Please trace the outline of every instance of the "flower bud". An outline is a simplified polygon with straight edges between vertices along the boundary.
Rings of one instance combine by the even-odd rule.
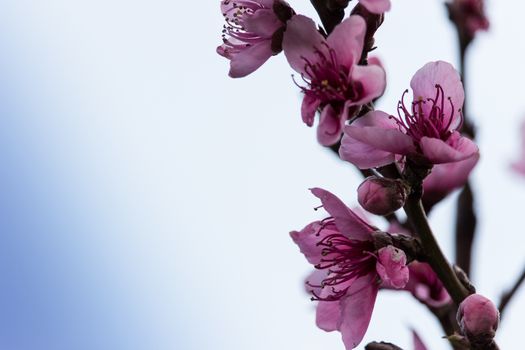
[[[376,266],[376,270],[382,281],[386,285],[392,288],[399,289],[405,287],[409,279],[409,270],[406,265],[407,259],[404,251],[393,246],[389,244],[389,246],[382,248],[378,252],[378,260]]]
[[[403,206],[408,196],[408,186],[401,180],[395,179],[381,178],[374,176],[370,176],[360,185],[357,191],[358,193],[358,201],[363,208],[371,213],[378,215],[387,215],[392,213]]]
[[[460,304],[457,315],[457,319],[463,333],[471,343],[490,343],[494,336],[499,323],[499,312],[493,302],[483,296],[477,294],[473,294],[468,297]]]

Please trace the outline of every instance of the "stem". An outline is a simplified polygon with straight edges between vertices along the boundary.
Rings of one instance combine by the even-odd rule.
[[[506,307],[525,280],[525,268],[524,268],[520,276],[509,291],[505,292],[502,297],[499,305],[500,317],[502,317],[503,313],[506,308]]]
[[[462,110],[464,120],[461,132],[471,138],[475,138],[475,132],[474,127],[466,112],[467,110],[467,96],[466,91],[467,93],[466,68],[466,54],[468,46],[463,46],[465,45],[460,44],[459,52],[459,56],[460,64],[459,71],[463,85],[463,88],[465,92],[465,99],[464,104]]]
[[[404,209],[410,222],[420,239],[429,263],[456,304],[460,303],[469,295],[469,291],[463,286],[445,257],[438,244],[430,227],[420,199],[414,196],[410,196],[405,204]]]
[[[457,200],[456,231],[456,235],[455,260],[457,265],[462,268],[465,273],[469,276],[471,271],[472,253],[473,244],[475,236],[475,232],[477,224],[477,218],[474,209],[474,196],[469,182],[467,182],[461,192]]]
[[[469,277],[471,271],[472,249],[475,236],[475,232],[477,224],[477,220],[474,208],[474,195],[469,181],[467,181],[458,198],[457,205],[457,211],[455,229],[456,244],[455,259],[457,265],[462,268]],[[466,52],[469,44],[464,44],[459,37],[460,74],[462,79],[465,95],[467,91],[466,84]],[[466,112],[467,102],[465,98],[463,109],[463,115],[464,121],[462,129],[462,133],[473,139],[475,138],[475,129]]]
[[[318,14],[325,30],[326,34],[330,34],[333,30],[337,24],[341,23],[344,17],[344,10],[347,4],[343,4],[340,6],[330,6],[329,1],[325,0],[310,0],[314,8]]]

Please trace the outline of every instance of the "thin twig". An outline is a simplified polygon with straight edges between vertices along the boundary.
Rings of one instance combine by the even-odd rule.
[[[444,286],[455,303],[459,305],[469,294],[469,291],[465,288],[456,275],[445,257],[438,244],[430,227],[420,199],[414,196],[410,196],[405,204],[404,209],[411,224],[414,230],[420,239],[428,261],[434,271],[442,282]]]
[[[475,237],[477,223],[477,219],[474,208],[474,195],[469,181],[467,181],[460,194],[457,201],[457,211],[455,229],[456,245],[455,260],[457,265],[463,269],[467,275],[470,275],[471,270],[472,252],[473,244]],[[463,83],[464,90],[466,95],[467,90],[466,86],[466,52],[469,44],[463,44],[462,39],[458,37],[459,44],[460,68],[460,73]],[[468,117],[467,112],[467,99],[465,99],[464,105],[462,110],[463,116],[463,122],[462,133],[473,139],[475,138],[475,129],[472,122]]]
[[[472,251],[477,223],[477,218],[474,209],[474,195],[470,183],[467,182],[461,192],[457,200],[456,233],[455,261],[457,265],[463,269],[467,276],[470,275],[472,259]]]

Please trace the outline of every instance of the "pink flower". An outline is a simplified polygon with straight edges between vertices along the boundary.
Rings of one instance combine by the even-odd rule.
[[[458,322],[464,335],[471,341],[478,342],[483,339],[488,340],[492,339],[494,336],[499,324],[500,316],[499,312],[495,305],[487,298],[478,294],[473,294],[469,296],[460,304],[457,315]]]
[[[359,0],[360,3],[369,11],[376,14],[380,14],[390,10],[391,6],[390,0]]]
[[[430,307],[437,308],[450,303],[451,299],[448,293],[435,273],[428,264],[414,261],[409,266],[410,276],[409,280],[404,289],[411,292],[414,297],[424,304]]]
[[[217,47],[217,53],[231,61],[229,75],[234,78],[243,77],[253,72],[257,69],[273,55],[281,51],[282,36],[286,21],[292,17],[294,13],[287,3],[281,0],[222,0],[221,9],[226,21],[223,31],[223,44]]]
[[[353,349],[360,343],[368,327],[381,280],[392,287],[401,288],[406,284],[408,277],[408,269],[406,265],[406,257],[403,251],[390,246],[377,250],[374,244],[372,233],[378,230],[358,216],[333,194],[320,188],[313,188],[312,193],[321,200],[324,208],[332,216],[321,221],[316,221],[306,226],[303,230],[291,232],[291,236],[307,259],[317,270],[306,283],[307,287],[313,295],[313,300],[318,300],[316,322],[321,329],[328,331],[339,330],[342,334],[343,341],[347,349]]]
[[[456,129],[460,128],[462,121],[461,109],[464,101],[464,93],[459,74],[449,63],[440,61],[429,63],[417,71],[410,82],[413,92],[413,101],[409,109],[405,106],[404,97],[408,91],[407,89],[398,103],[397,116],[391,116],[381,111],[373,111],[358,119],[349,126],[345,127],[340,154],[341,158],[350,162],[361,168],[370,168],[390,164],[400,157],[408,157],[412,162],[429,167],[434,164],[458,162],[469,158],[478,156],[478,148],[470,139],[463,137]]]
[[[313,125],[315,115],[317,110],[321,111],[317,134],[320,144],[328,146],[337,143],[340,139],[345,122],[351,117],[357,113],[361,105],[365,104],[382,95],[385,88],[385,72],[379,65],[362,66],[357,64],[361,58],[366,27],[365,21],[359,16],[351,16],[338,25],[326,39],[319,33],[314,22],[305,16],[297,15],[288,22],[283,41],[283,49],[288,61],[293,69],[300,73],[306,85],[301,87],[304,94],[301,111],[303,121],[309,126]]]
[[[484,11],[484,0],[454,0],[447,4],[451,20],[456,24],[459,33],[463,41],[464,39],[467,43],[472,40],[477,32],[482,30],[484,31],[489,28],[489,22]]]
[[[525,175],[525,121],[523,121],[521,125],[521,130],[520,128],[521,136],[521,152],[520,159],[517,161],[511,164],[512,169],[518,173],[522,175]]]

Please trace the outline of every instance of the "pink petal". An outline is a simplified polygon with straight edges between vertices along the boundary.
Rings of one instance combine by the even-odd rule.
[[[525,160],[519,160],[521,161],[513,162],[511,165],[511,169],[517,173],[523,175],[525,175]]]
[[[345,297],[340,301],[341,305],[341,322],[339,328],[342,334],[343,341],[347,350],[357,347],[363,338],[369,325],[375,302],[378,291],[378,286],[375,281],[371,276],[366,276],[357,280],[352,284]]]
[[[414,101],[421,99],[425,100],[429,98],[435,99],[436,93],[436,89],[435,85],[438,84],[442,87],[446,98],[450,97],[453,103],[455,120],[452,123],[450,128],[455,129],[460,121],[460,115],[457,111],[463,107],[464,99],[464,94],[463,85],[459,74],[451,64],[443,61],[437,61],[428,63],[417,71],[413,77],[410,84],[413,91],[413,95]],[[448,118],[452,112],[451,106],[446,99],[443,114]],[[430,109],[430,103],[425,103],[424,108]]]
[[[305,67],[306,60],[314,64],[317,61],[319,56],[314,52],[318,49],[327,55],[327,47],[323,44],[326,42],[322,35],[319,33],[314,22],[310,18],[300,15],[296,15],[287,22],[287,27],[283,39],[283,50],[288,61],[292,68],[299,73],[306,74]]]
[[[460,137],[454,145],[450,145],[449,143],[436,138],[423,137],[420,141],[420,146],[423,154],[431,163],[436,164],[454,162],[460,161],[476,155],[479,151],[476,144],[466,137]]]
[[[273,6],[275,0],[257,0],[258,3],[264,7],[267,8],[271,9]],[[281,0],[277,0],[279,1]]]
[[[413,337],[413,342],[414,350],[427,350],[427,348],[415,330],[412,331]]]
[[[255,71],[272,56],[271,41],[267,40],[254,45],[243,50],[232,57],[231,60],[229,76],[235,78],[243,77]]]
[[[520,158],[519,160],[512,163],[511,164],[511,168],[516,172],[522,175],[525,175],[525,120],[524,120],[521,125],[520,129],[521,137],[521,153]]]
[[[319,301],[316,311],[316,323],[318,327],[326,331],[331,331],[338,330],[342,321],[343,316],[342,311],[342,300],[337,300],[333,301]],[[320,293],[321,298],[326,298],[333,294],[333,286],[327,286],[322,289],[321,294]],[[343,283],[338,286],[341,290],[348,288],[350,290],[353,284],[357,280],[353,279]]]
[[[343,135],[341,146],[339,150],[340,158],[353,164],[361,169],[367,169],[387,165],[393,163],[395,159],[395,155],[390,152],[382,151],[365,143],[356,140],[346,134]]]
[[[330,105],[326,105],[323,109],[320,117],[319,124],[317,128],[317,138],[319,143],[324,146],[330,146],[335,144],[340,141],[345,120],[343,120],[338,112]]]
[[[330,229],[324,228],[322,229],[321,225],[319,221],[315,221],[304,228],[300,231],[293,231],[289,233],[292,239],[299,247],[301,251],[305,256],[309,263],[314,265],[320,263],[322,256],[322,248],[317,243],[321,240],[328,235],[333,234],[338,232]]]
[[[404,289],[411,292],[417,299],[423,303],[432,307],[441,307],[451,302],[451,299],[444,286],[430,266],[426,263],[422,263],[415,261],[409,264],[410,277],[408,282]]]
[[[336,26],[332,33],[328,36],[327,41],[329,45],[335,51],[339,63],[348,68],[355,64],[359,61],[362,54],[364,38],[366,33],[366,25],[365,21],[361,16],[353,15],[343,21],[343,22]]]
[[[337,330],[341,312],[341,307],[339,301],[319,301],[316,310],[316,324],[319,328],[329,332]]]
[[[355,120],[351,125],[361,127],[379,127],[385,129],[394,129],[398,130],[398,127],[395,121],[391,118],[389,114],[379,110],[369,112],[362,117]]]
[[[327,270],[323,269],[316,269],[306,278],[305,283],[305,289],[307,293],[311,293],[313,292],[317,294],[318,295],[320,295],[322,291],[321,285],[322,281],[326,278],[328,273]]]
[[[372,111],[354,121],[350,126],[345,127],[341,147],[339,152],[342,159],[350,162],[363,169],[386,165],[392,163],[395,158],[394,154],[406,154],[412,152],[414,148],[412,139],[398,130],[395,122],[385,113],[381,111]]]
[[[359,0],[360,3],[369,11],[376,14],[380,14],[390,10],[391,6],[390,0]]]
[[[314,121],[315,114],[317,110],[319,107],[321,101],[317,98],[311,95],[304,95],[302,103],[301,108],[302,119],[304,123],[311,127],[313,125]]]
[[[387,129],[380,127],[359,127],[354,125],[350,125],[344,128],[344,134],[356,140],[369,145],[376,149],[389,152],[396,154],[406,155],[414,151],[415,149],[412,138],[409,136],[396,129]]]
[[[361,66],[357,65],[352,68],[351,75],[351,79],[355,89],[359,95],[359,99],[353,102],[354,104],[359,105],[365,104],[381,96],[384,92],[386,85],[386,74],[382,66],[376,65]]]
[[[326,211],[335,219],[335,223],[340,232],[351,239],[366,240],[372,239],[370,234],[376,230],[376,228],[368,224],[358,216],[337,197],[331,193],[321,188],[312,188],[311,191],[314,195],[320,199]]]
[[[438,164],[433,167],[430,175],[426,177],[423,183],[424,193],[422,199],[426,208],[429,208],[438,202],[455,189],[462,187],[466,182],[472,170],[479,160],[479,153],[476,153],[475,155],[464,160],[451,163]]]
[[[405,287],[409,279],[409,270],[406,264],[407,259],[405,253],[401,250],[391,245],[380,249],[378,253],[378,260],[376,266],[376,270],[382,281],[384,283],[398,289]]]
[[[271,37],[283,24],[276,16],[272,9],[261,9],[256,11],[252,16],[246,18],[243,23],[246,31],[251,32],[258,35],[258,36],[271,38]]]

